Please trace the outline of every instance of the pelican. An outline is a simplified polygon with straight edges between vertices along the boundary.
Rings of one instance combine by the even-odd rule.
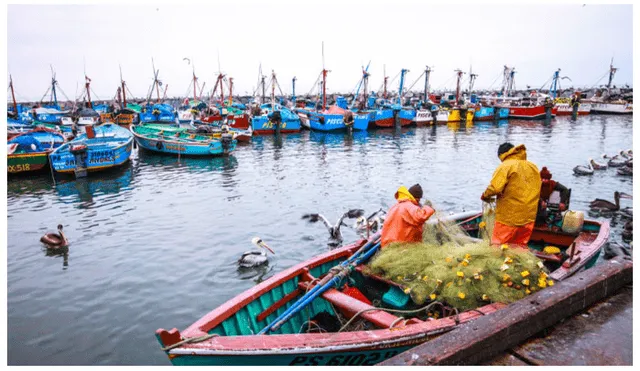
[[[597,199],[593,200],[590,204],[590,209],[600,211],[618,211],[620,208],[620,198],[627,198],[632,199],[632,196],[625,193],[622,193],[615,190],[614,194],[614,198],[615,204],[609,201],[601,199]]]
[[[623,158],[622,158],[618,155],[611,157],[605,154],[603,154],[601,158],[608,159],[608,166],[611,167],[619,167],[624,166],[627,160]]]
[[[274,254],[275,253],[271,248],[258,237],[254,237],[252,240],[252,243],[259,248],[264,250],[253,250],[243,253],[241,257],[238,261],[238,265],[241,267],[246,268],[256,267],[269,262],[265,249]]]
[[[579,165],[573,168],[573,171],[575,175],[592,175],[594,172],[594,170],[591,164],[590,164],[587,166]]]
[[[63,232],[63,227],[60,223],[57,227],[59,233],[48,233],[41,237],[40,241],[46,245],[50,249],[57,249],[69,246],[68,245],[68,241],[65,236]]]
[[[358,217],[354,226],[354,228],[359,234],[363,234],[367,232],[367,228],[372,234],[378,232],[382,227],[384,223],[386,216],[386,211],[382,208],[373,213],[367,218],[365,218],[362,216]]]
[[[633,168],[628,166],[623,166],[625,167],[622,167],[617,170],[617,174],[620,175],[633,176]]]
[[[328,220],[324,216],[320,214],[306,214],[302,216],[302,219],[308,219],[308,222],[313,223],[317,222],[321,219],[329,231],[331,239],[341,242],[343,240],[342,235],[340,231],[340,227],[347,224],[343,223],[344,218],[348,218],[353,219],[360,217],[364,214],[364,210],[360,209],[351,209],[342,215],[338,220],[336,224],[332,226]]]
[[[630,220],[625,223],[624,228],[621,234],[623,239],[627,241],[632,240],[633,238],[633,220]]]
[[[620,215],[625,218],[633,218],[633,207],[627,207],[619,209],[619,213]]]
[[[608,260],[616,256],[631,256],[631,254],[628,249],[621,245],[617,243],[613,242],[611,243],[607,242],[604,246],[604,256],[603,256],[605,260]]]
[[[607,164],[599,163],[594,160],[595,159],[590,158],[589,161],[589,162],[594,170],[604,170],[608,168]]]
[[[621,150],[620,149],[619,154],[622,158],[627,159],[627,160],[632,158],[632,155],[629,155],[628,151]]]

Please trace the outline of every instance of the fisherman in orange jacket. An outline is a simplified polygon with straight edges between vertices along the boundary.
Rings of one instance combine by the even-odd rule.
[[[491,240],[491,244],[516,244],[526,247],[532,233],[538,209],[538,204],[541,187],[541,177],[536,165],[527,160],[526,149],[524,145],[515,146],[510,143],[503,143],[498,150],[498,157],[502,162],[495,171],[489,185],[480,198],[487,203],[493,196],[497,196],[496,205],[496,219]]]
[[[407,189],[404,185],[400,187],[394,196],[398,201],[388,212],[383,227],[381,235],[381,245],[383,248],[388,245],[395,242],[422,242],[423,226],[426,221],[435,213],[435,210],[428,206],[421,206],[420,203],[423,193],[421,186],[416,184]]]

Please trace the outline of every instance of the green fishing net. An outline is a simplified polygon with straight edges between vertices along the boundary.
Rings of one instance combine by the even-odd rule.
[[[453,221],[441,221],[438,214],[431,217],[432,221],[425,224],[422,243],[394,243],[380,250],[371,260],[365,273],[377,275],[399,284],[415,303],[420,305],[429,301],[441,301],[461,311],[473,309],[492,302],[511,303],[554,283],[548,277],[548,273],[540,260],[527,250],[514,246],[491,246],[489,241],[495,218],[494,208],[489,204],[484,209],[480,232],[481,239],[472,238],[459,226]]]

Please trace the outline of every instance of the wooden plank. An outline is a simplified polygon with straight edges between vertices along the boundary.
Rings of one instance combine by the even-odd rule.
[[[489,315],[479,318],[433,340],[413,348],[381,363],[380,365],[448,365],[477,364],[521,343],[542,330],[553,325],[563,319],[585,309],[594,303],[613,294],[623,286],[632,282],[633,274],[633,265],[632,261],[617,257],[607,262],[603,263],[538,292]]]
[[[298,289],[296,289],[291,292],[280,299],[268,308],[259,314],[258,314],[256,318],[257,322],[261,322],[272,313],[274,312],[294,298],[298,296],[302,292]]]

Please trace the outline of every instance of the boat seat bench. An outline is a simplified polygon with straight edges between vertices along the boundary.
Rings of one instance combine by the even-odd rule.
[[[322,294],[322,298],[330,302],[347,317],[350,318],[354,316],[358,312],[369,309],[374,309],[375,307],[354,298],[342,292],[335,289],[330,289]],[[403,322],[401,318],[394,315],[383,310],[372,310],[360,314],[359,317],[368,321],[381,328],[390,328],[394,326],[401,325]],[[407,324],[421,323],[420,319],[413,319],[407,320]]]

